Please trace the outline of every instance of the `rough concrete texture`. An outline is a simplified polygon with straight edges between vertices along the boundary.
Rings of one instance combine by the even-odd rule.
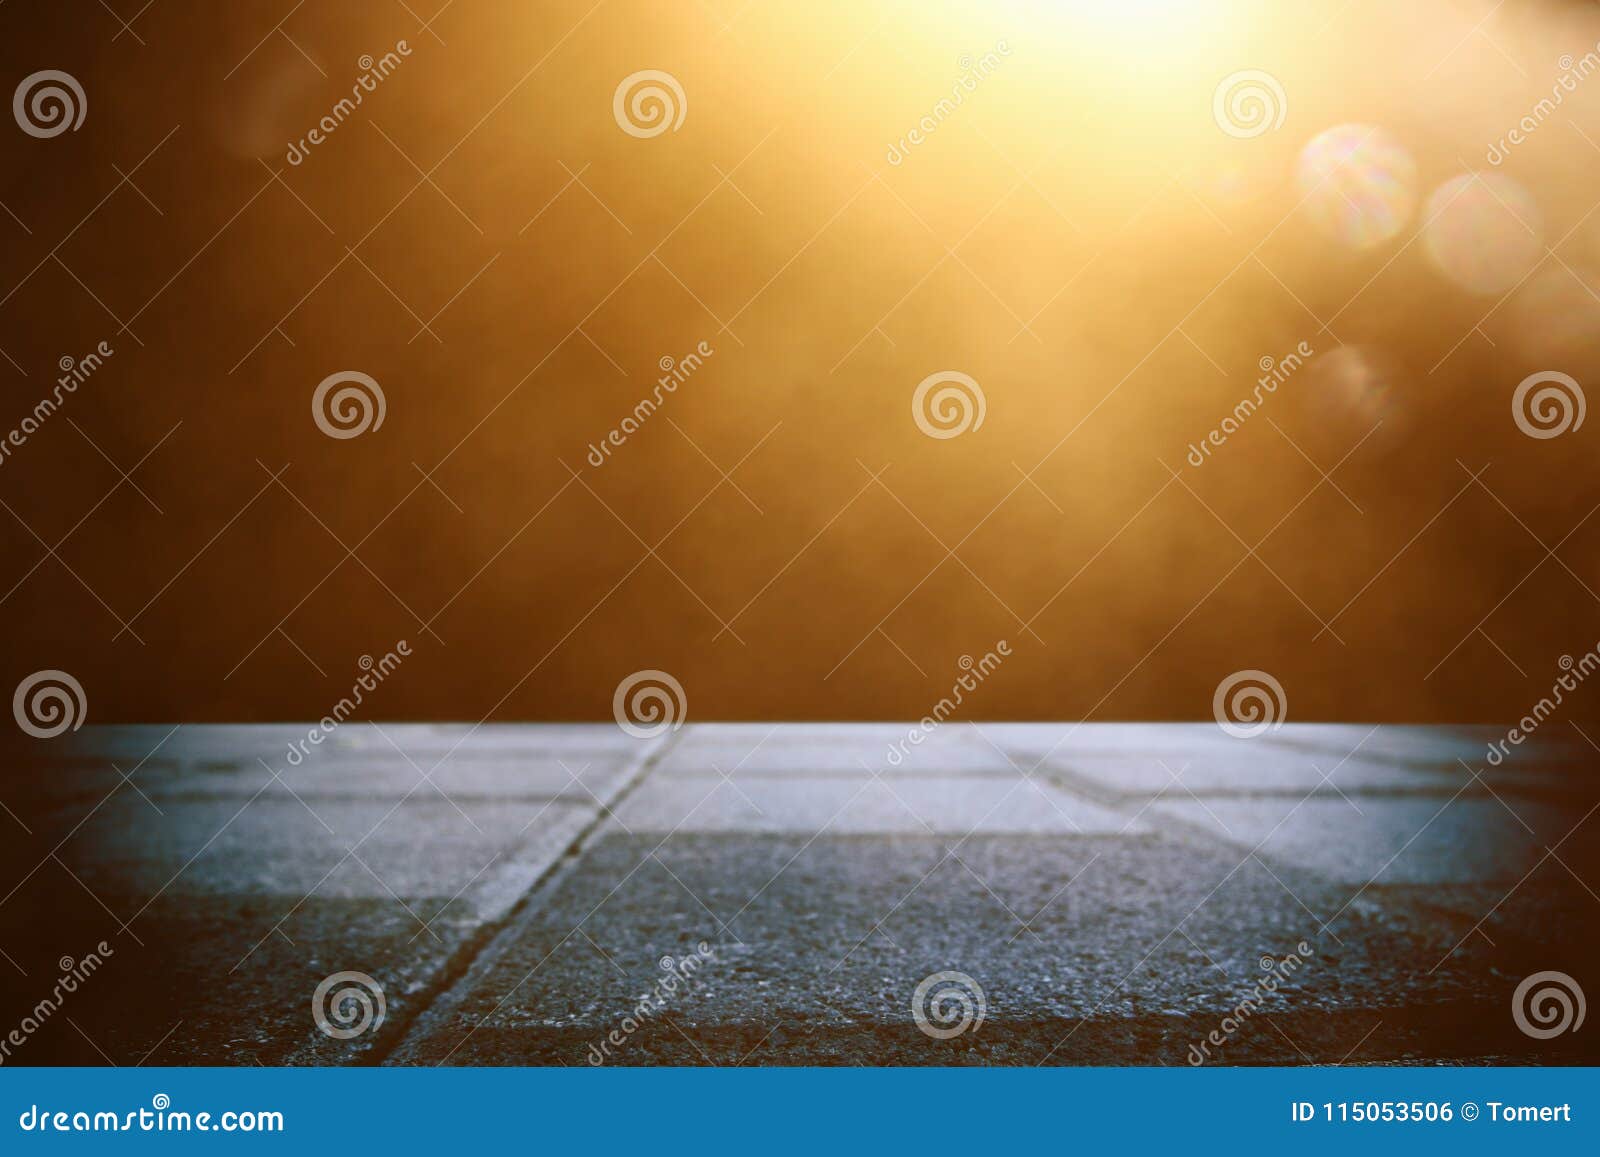
[[[904,744],[912,725],[699,725],[643,741],[608,726],[346,726],[290,763],[309,726],[91,729],[9,753],[0,820],[0,974],[7,975],[1,1028],[41,1019],[7,1063],[893,1064],[1304,1063],[1596,1063],[1594,1026],[1540,1041],[1517,1029],[1511,995],[1524,976],[1555,969],[1592,995],[1600,880],[1600,753],[1559,728],[1496,768],[1483,758],[1493,730],[1291,726],[1245,741],[1203,725],[943,725],[920,744]],[[319,1031],[311,1008],[318,983],[345,970],[366,973],[383,992],[384,1022],[346,1040]],[[38,1003],[104,940],[100,970],[41,1018]]]

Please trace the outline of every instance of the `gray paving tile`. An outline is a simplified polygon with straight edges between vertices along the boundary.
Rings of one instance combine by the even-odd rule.
[[[165,1063],[350,1063],[374,1047],[377,1037],[338,1042],[317,1031],[310,1017],[311,992],[331,972],[366,972],[384,989],[391,1025],[404,1021],[457,959],[519,902],[599,813],[594,802],[462,796],[459,809],[428,787],[401,804],[392,793],[341,795],[187,796],[156,792],[150,804],[125,786],[109,799],[56,803],[26,842],[7,857],[9,878],[22,881],[0,905],[0,945],[44,976],[58,954],[77,955],[103,938],[116,943],[115,968],[73,1015],[94,1046],[77,1033],[48,1036],[29,1054],[34,1063],[132,1063],[159,1041]],[[180,782],[238,774],[182,770]],[[56,857],[49,854],[62,829],[71,833]],[[49,927],[53,943],[40,946],[39,927]],[[44,961],[26,954],[41,947]]]
[[[96,1044],[66,1030],[38,1042],[39,1060],[130,1063],[164,1039],[157,1063],[347,1063],[376,1055],[399,1061],[578,1063],[657,973],[656,958],[715,942],[720,967],[669,1011],[681,1033],[661,1023],[630,1040],[637,1063],[1036,1063],[1177,1063],[1249,984],[1260,956],[1314,941],[1318,963],[1231,1048],[1230,1059],[1285,1062],[1438,1058],[1600,1059],[1583,1040],[1530,1044],[1504,1014],[1516,978],[1550,966],[1590,978],[1600,818],[1561,841],[1592,801],[1582,753],[1498,770],[1435,813],[1471,776],[1453,760],[1478,733],[1386,728],[1336,770],[1368,729],[1296,724],[1249,742],[1201,725],[943,725],[898,768],[879,758],[907,734],[904,725],[691,725],[606,820],[561,764],[607,797],[652,749],[609,725],[385,728],[391,740],[352,723],[295,768],[282,755],[302,727],[186,728],[149,754],[166,729],[87,729],[68,746],[5,751],[9,842],[0,839],[0,946],[34,972],[109,935],[117,941],[119,970],[73,1016]],[[391,1020],[382,1037],[335,1043],[309,1024],[309,993],[324,976],[347,968],[368,972],[384,985]],[[909,1017],[910,992],[932,971],[964,970],[986,989],[989,1022],[953,1042],[932,1042]],[[1363,814],[1327,787],[1301,804],[1322,768]],[[584,854],[550,871],[582,831],[592,831]],[[381,819],[360,854],[371,871],[344,853]],[[419,779],[406,756],[435,775],[448,797]],[[1023,775],[1063,736],[1034,782]],[[258,757],[285,772],[274,784]]]
[[[0,911],[0,939],[29,975],[0,990],[3,1007],[47,996],[59,955],[81,958],[104,939],[114,953],[53,1020],[13,1055],[14,1064],[136,1065],[209,1064],[349,1064],[368,1052],[370,1040],[335,1041],[318,1032],[311,1017],[311,1000],[318,983],[334,972],[357,970],[373,977],[384,993],[389,1021],[402,1017],[472,933],[473,925],[446,896],[410,901],[420,916],[433,922],[430,936],[391,899],[326,899],[316,895],[298,905],[292,897],[162,896],[122,935],[95,902],[52,865]],[[134,898],[111,894],[106,901],[126,914],[138,905]]]
[[[426,798],[440,792],[459,803],[474,800],[560,797],[587,802],[614,789],[631,770],[631,762],[617,755],[556,757],[483,754],[468,749],[443,758],[442,762],[408,759],[396,753],[318,753],[296,766],[284,762],[207,771],[192,771],[180,777],[165,777],[144,789],[156,796],[217,794],[252,796],[265,784],[266,795],[297,794],[309,800],[351,797],[396,799],[409,793]]]
[[[268,793],[294,792],[360,796],[403,795],[427,775],[447,792],[499,796],[588,795],[607,791],[654,746],[605,725],[554,726],[535,730],[486,726],[481,728],[386,724],[380,729],[349,723],[335,730],[316,746],[305,742],[309,726],[227,727],[214,726],[86,728],[60,746],[42,745],[9,752],[4,756],[17,770],[18,792],[48,796],[103,795],[123,782],[124,775],[146,793],[253,795],[274,770],[284,782],[268,787]]]
[[[972,729],[947,724],[926,734],[913,727],[863,727],[837,731],[811,728],[806,735],[792,735],[785,729],[773,734],[770,727],[759,734],[702,734],[698,727],[672,749],[659,766],[659,774],[717,774],[718,770],[735,778],[750,776],[869,775],[988,774],[1017,775],[1017,766],[1004,752],[982,740]],[[921,741],[912,743],[913,733]]]
[[[1108,793],[1144,798],[1160,795],[1179,800],[1192,792],[1202,796],[1239,794],[1286,793],[1301,797],[1310,792],[1337,793],[1412,791],[1453,794],[1463,776],[1355,758],[1341,760],[1322,752],[1290,751],[1263,745],[1220,756],[1206,754],[1188,759],[1143,755],[1098,756],[1088,755],[1049,760],[1046,766],[1070,783],[1081,782]]]
[[[1306,939],[1314,952],[1231,1045],[1230,1060],[1301,1060],[1296,1048],[1336,1061],[1361,1045],[1367,1061],[1403,1056],[1419,1046],[1438,1056],[1530,1053],[1504,1013],[1507,984],[1481,966],[1489,947],[1477,942],[1430,971],[1457,937],[1451,922],[1368,905],[1347,914],[1336,938],[1318,933],[1315,920],[1272,874],[1224,849],[1165,838],[975,837],[953,859],[945,841],[913,836],[887,841],[735,834],[691,836],[653,854],[654,840],[617,834],[599,842],[542,907],[526,916],[499,958],[483,961],[466,985],[425,1017],[391,1062],[468,1064],[591,1063],[589,1049],[619,1025],[662,974],[657,962],[708,941],[717,956],[618,1049],[616,1063],[908,1064],[991,1063],[1186,1063],[1187,1050],[1252,990],[1264,956],[1281,959]],[[913,994],[924,977],[943,971],[963,972],[985,993],[984,1025],[949,1041],[930,1039],[913,1023]],[[1344,892],[1305,873],[1280,872],[1312,910],[1332,912]]]
[[[1485,774],[1494,774],[1498,767],[1489,763],[1490,745],[1506,740],[1508,728],[1491,726],[1426,727],[1420,726],[1329,724],[1288,725],[1272,736],[1274,742],[1288,746],[1327,752],[1339,758],[1354,752],[1364,757],[1421,766],[1460,769],[1459,760]],[[1507,745],[1498,773],[1545,768],[1600,769],[1600,751],[1571,726],[1553,722],[1518,746]]]
[[[392,801],[315,800],[308,808],[296,800],[262,797],[253,800],[159,801],[163,815],[138,798],[124,793],[98,810],[62,850],[61,856],[92,889],[147,899],[153,894],[298,897],[308,893],[349,898],[448,896],[517,862],[548,863],[570,842],[595,810],[570,803],[498,801],[456,808],[435,796],[397,805]]]
[[[316,721],[292,724],[89,725],[53,740],[19,747],[18,754],[31,759],[103,759],[134,763],[147,756],[177,762],[252,763],[257,757],[279,762],[289,746],[304,738]],[[546,725],[385,723],[378,727],[352,722],[335,728],[322,746],[333,751],[390,752],[398,748],[417,758],[429,754],[435,761],[466,743],[479,755],[540,755],[546,757],[573,752],[608,752],[627,755],[652,742],[631,737],[612,724],[550,724]]]
[[[1169,798],[1150,808],[1155,815],[1176,818],[1245,850],[1256,849],[1276,862],[1303,866],[1349,885],[1412,883],[1513,883],[1537,863],[1548,844],[1564,837],[1582,815],[1569,809],[1521,799],[1506,804],[1495,798],[1459,797],[1404,799],[1363,797],[1353,802],[1324,798],[1299,801],[1289,798],[1187,800]]]
[[[1237,751],[1257,741],[1232,738],[1213,723],[1131,724],[1119,723],[1038,724],[1028,723],[982,723],[974,726],[990,741],[1015,756],[1036,762],[1047,757],[1069,759],[1083,755],[1106,756],[1153,756],[1178,759]]]
[[[885,780],[829,778],[753,778],[735,783],[715,777],[661,777],[649,780],[617,809],[615,822],[632,832],[772,832],[854,834],[922,834],[930,831],[959,836],[975,830],[984,833],[1118,833],[1129,827],[1126,817],[1034,782],[986,777],[949,777]]]

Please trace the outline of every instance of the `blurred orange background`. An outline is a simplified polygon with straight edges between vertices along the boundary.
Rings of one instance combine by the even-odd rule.
[[[369,718],[606,719],[619,681],[645,667],[670,672],[685,688],[690,720],[918,718],[1001,639],[1012,653],[962,708],[972,719],[1208,718],[1218,681],[1244,667],[1272,672],[1295,719],[1512,721],[1600,637],[1600,491],[1592,423],[1530,437],[1514,411],[1518,383],[1543,372],[1594,383],[1600,299],[1600,78],[1583,71],[1600,38],[1600,12],[1582,3],[754,3],[252,2],[208,4],[0,6],[6,84],[52,68],[78,80],[87,106],[82,127],[43,138],[4,124],[0,173],[0,427],[12,431],[99,342],[114,351],[0,464],[0,607],[9,687],[42,667],[70,671],[86,690],[89,721],[317,718],[402,638],[413,652],[362,708]],[[329,438],[312,415],[317,384],[341,370],[370,375],[385,399],[381,426]],[[919,382],[956,372],[982,392],[982,424],[929,437],[912,405]],[[619,85],[644,69],[668,74],[672,126],[618,113]],[[646,397],[660,400],[618,445],[598,449]],[[392,52],[358,107],[332,112]],[[325,116],[336,126],[290,157]]]

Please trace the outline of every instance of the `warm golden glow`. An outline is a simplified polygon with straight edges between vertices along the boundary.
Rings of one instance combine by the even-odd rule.
[[[1473,469],[1492,459],[1497,496],[1549,542],[1568,531],[1593,456],[1577,438],[1525,438],[1511,419],[1511,390],[1532,372],[1592,365],[1600,267],[1595,143],[1600,141],[1599,14],[1592,5],[1160,0],[676,5],[564,2],[452,5],[424,32],[401,6],[303,5],[283,25],[220,4],[184,20],[157,4],[160,37],[81,69],[92,110],[82,131],[50,141],[4,133],[11,186],[3,294],[0,347],[20,365],[18,408],[58,361],[109,335],[117,349],[77,421],[123,465],[184,424],[137,472],[163,515],[127,489],[73,530],[116,475],[61,421],[7,457],[0,489],[38,534],[8,540],[18,667],[57,667],[62,634],[79,635],[100,717],[307,715],[305,653],[330,670],[408,632],[430,658],[385,692],[396,715],[604,717],[619,672],[661,667],[683,681],[699,717],[914,717],[951,664],[1008,636],[1017,651],[983,710],[1017,718],[1202,716],[1221,672],[1263,666],[1295,688],[1299,718],[1475,717],[1524,692],[1514,667],[1457,642],[1490,607],[1493,641],[1528,672],[1572,646],[1552,609],[1591,605],[1565,572],[1482,555],[1482,536],[1516,523],[1476,488],[1430,524]],[[369,375],[387,394],[381,430],[336,442],[310,420],[312,390],[343,370]],[[983,390],[982,423],[956,437],[929,436],[912,417],[918,383],[957,372]],[[678,103],[667,123],[622,127],[618,90],[632,76]],[[133,678],[108,606],[172,661],[166,678]],[[408,54],[346,110],[362,61],[405,39]],[[62,554],[105,603],[33,561],[71,529]],[[115,180],[155,148],[136,180],[162,214]]]

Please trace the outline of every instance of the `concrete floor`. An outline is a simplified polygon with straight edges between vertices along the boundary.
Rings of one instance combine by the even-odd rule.
[[[1291,725],[1248,741],[1205,725],[945,725],[897,766],[887,754],[907,729],[896,725],[699,725],[640,741],[611,726],[350,726],[296,767],[285,756],[303,726],[93,728],[9,756],[0,817],[0,1038],[51,993],[63,964],[108,943],[106,962],[13,1050],[7,1064],[460,1064],[1177,1064],[1214,1031],[1211,1063],[1600,1063],[1600,1030],[1536,1039],[1517,1029],[1511,998],[1523,977],[1554,969],[1599,994],[1600,754],[1569,727],[1493,769],[1482,758],[1495,729]],[[319,981],[343,970],[365,973],[383,990],[384,1022],[348,1040],[319,1032],[311,1006]],[[942,1038],[922,1030],[959,1005],[918,1003],[918,984],[949,971],[983,1022]],[[1303,964],[1241,1018],[1240,1001],[1304,942]],[[703,942],[696,972],[664,991],[664,956],[679,975]]]

